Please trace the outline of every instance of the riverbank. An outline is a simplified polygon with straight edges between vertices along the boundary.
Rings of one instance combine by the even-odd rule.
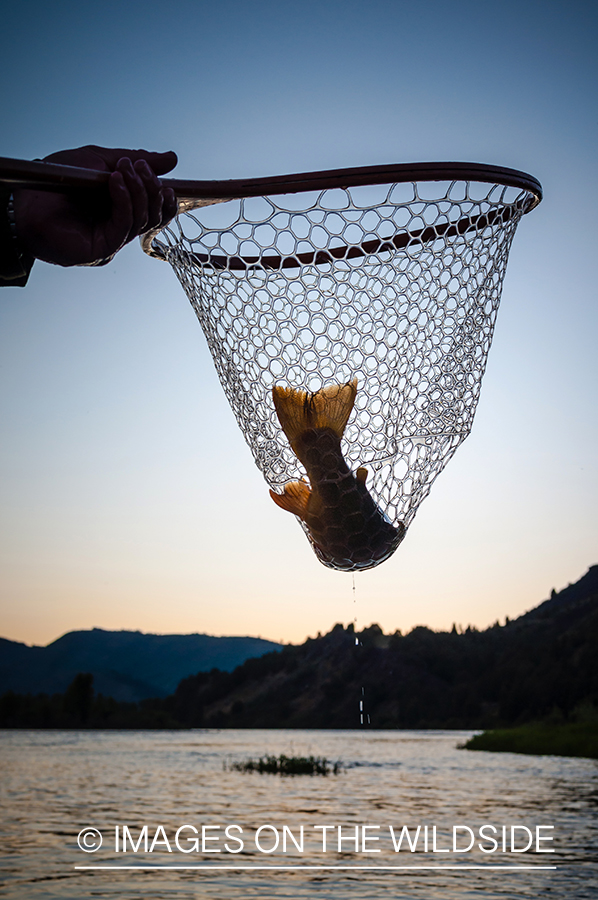
[[[562,723],[533,723],[513,728],[490,730],[474,736],[463,745],[465,749],[498,752],[508,752],[525,754],[582,757],[598,759],[598,720],[582,722]]]

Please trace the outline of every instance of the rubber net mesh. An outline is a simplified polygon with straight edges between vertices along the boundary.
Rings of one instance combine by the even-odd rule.
[[[515,229],[531,198],[525,190],[462,181],[406,183],[232,201],[182,213],[154,240],[153,247],[171,263],[196,312],[229,403],[264,478],[275,491],[306,476],[277,420],[271,390],[278,384],[314,392],[327,385],[359,380],[355,405],[342,442],[343,455],[353,472],[361,465],[368,469],[367,489],[391,524],[408,526],[435,479],[471,429],[496,318],[509,250]]]

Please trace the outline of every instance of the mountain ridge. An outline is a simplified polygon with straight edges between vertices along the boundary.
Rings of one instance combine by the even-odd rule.
[[[175,690],[181,678],[214,668],[230,671],[250,657],[277,650],[281,646],[276,642],[248,636],[215,636],[197,633],[188,635],[175,634],[163,635],[124,630],[116,631],[95,628],[66,633],[44,647],[0,638],[0,694],[10,690],[17,693],[59,693],[65,691],[76,675],[81,671],[93,674],[95,690],[122,702],[135,702],[151,697],[164,697]]]
[[[499,728],[533,721],[576,722],[598,714],[598,566],[592,566],[582,578],[516,619],[480,631],[470,626],[465,630],[435,631],[420,625],[408,633],[384,634],[376,623],[357,633],[352,625],[337,624],[328,633],[295,645],[274,646],[276,650],[248,658],[233,670],[205,669],[182,679],[172,694],[125,703],[112,699],[83,668],[63,694],[43,695],[4,693],[0,698],[0,723],[2,727],[111,728],[253,728],[350,729],[364,726],[382,729]]]
[[[517,724],[552,715],[565,718],[577,715],[581,707],[598,707],[598,566],[592,566],[580,580],[516,619],[481,630],[469,627],[464,631],[437,632],[420,625],[404,636],[399,631],[386,636],[376,624],[357,634],[351,626],[336,625],[328,634],[247,662],[231,673],[202,673],[182,681],[174,695],[162,702],[161,708],[181,724],[193,727],[314,728],[353,728],[368,724],[377,728],[485,728]]]

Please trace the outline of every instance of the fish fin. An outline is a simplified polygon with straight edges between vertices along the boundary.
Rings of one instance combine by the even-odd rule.
[[[276,504],[283,509],[286,510],[303,519],[305,518],[310,497],[312,493],[310,487],[303,481],[301,482],[292,482],[285,485],[283,493],[279,494],[270,489],[270,495]]]
[[[277,386],[273,387],[273,399],[280,424],[291,444],[308,428],[331,428],[341,439],[355,402],[357,390],[357,378],[343,385],[336,384],[327,386],[313,393]]]
[[[365,484],[367,479],[368,473],[367,468],[363,467],[359,467],[355,473],[355,478],[362,483]]]

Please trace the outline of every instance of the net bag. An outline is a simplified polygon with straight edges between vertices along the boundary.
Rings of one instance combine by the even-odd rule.
[[[363,169],[328,174],[321,187],[315,175],[296,185],[275,184],[267,195],[230,199],[222,197],[181,201],[179,216],[165,229],[146,238],[145,250],[170,262],[199,319],[224,390],[259,469],[279,501],[291,483],[298,495],[314,488],[314,474],[285,431],[273,394],[295,395],[306,410],[356,382],[353,401],[339,449],[355,484],[366,486],[380,520],[391,527],[384,552],[375,545],[329,552],[306,517],[297,513],[316,554],[325,565],[345,571],[374,567],[393,553],[435,479],[470,431],[493,333],[510,246],[520,218],[540,200],[539,184],[529,176],[506,170],[464,172],[438,171],[428,165],[424,172],[384,173],[364,184]]]

